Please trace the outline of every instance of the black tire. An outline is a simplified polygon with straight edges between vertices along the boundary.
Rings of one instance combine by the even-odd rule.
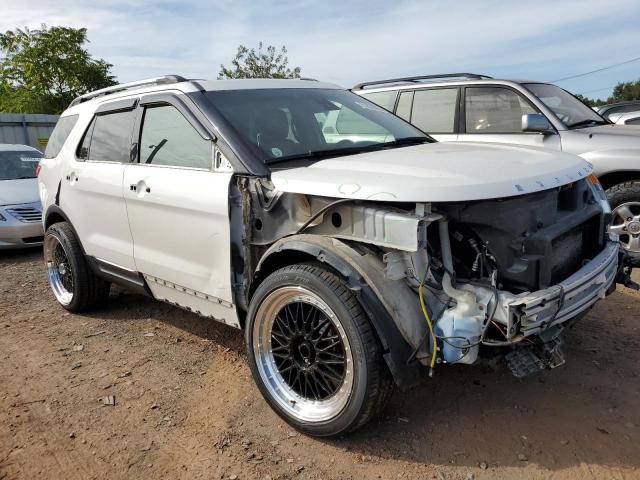
[[[70,312],[77,313],[86,311],[104,304],[108,298],[110,290],[110,284],[94,274],[88,263],[78,240],[70,224],[66,222],[60,222],[50,226],[45,233],[44,248],[45,260],[50,271],[50,262],[53,248],[61,247],[68,261],[68,268],[72,276],[72,286],[68,289],[71,296],[69,301],[62,301],[58,296],[53,288],[51,274],[49,274],[49,282],[59,303]]]
[[[625,204],[632,206],[633,213],[640,215],[640,181],[631,181],[614,185],[607,190],[606,194],[614,214],[613,219],[613,224],[619,223],[621,220],[616,213],[621,206]],[[620,234],[621,246],[624,251],[628,253],[633,267],[640,267],[640,252],[638,248],[632,249],[628,248],[630,238],[628,234]],[[636,236],[639,242],[640,237]]]
[[[393,390],[394,384],[383,358],[380,344],[368,319],[355,296],[337,275],[318,264],[295,264],[275,271],[260,284],[252,298],[248,314],[245,338],[251,371],[256,384],[265,399],[278,415],[294,428],[308,435],[325,437],[343,434],[354,430],[362,426],[383,409]],[[302,288],[318,297],[328,306],[343,329],[352,357],[352,382],[347,394],[340,393],[346,404],[330,418],[314,421],[302,419],[292,414],[290,410],[283,408],[276,394],[266,385],[258,363],[263,361],[264,355],[254,343],[255,337],[259,336],[260,326],[257,322],[265,323],[255,315],[267,307],[262,304],[284,290],[293,287]],[[278,373],[281,383],[286,383],[283,376]],[[271,343],[268,348],[275,349]]]

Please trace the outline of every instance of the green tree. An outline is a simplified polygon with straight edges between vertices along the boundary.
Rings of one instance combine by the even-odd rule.
[[[287,48],[283,45],[279,51],[275,47],[270,45],[266,47],[266,51],[263,51],[263,45],[260,41],[257,51],[253,48],[250,49],[242,45],[239,46],[236,55],[229,68],[222,65],[218,75],[218,79],[266,78],[300,78],[301,68],[297,67],[292,69],[288,67]]]
[[[39,113],[60,114],[76,96],[117,83],[110,72],[112,65],[101,59],[93,59],[87,50],[83,47],[87,41],[87,30],[83,28],[51,27],[42,24],[41,29],[33,30],[26,28],[0,33],[0,50],[4,57],[0,59],[0,111],[14,113]]]
[[[635,81],[625,82],[619,82],[614,88],[611,96],[609,96],[606,100],[592,99],[579,95],[575,95],[590,106],[599,106],[607,104],[615,103],[634,100],[640,100],[640,80]]]

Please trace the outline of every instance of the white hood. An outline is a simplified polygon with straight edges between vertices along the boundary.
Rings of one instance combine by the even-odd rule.
[[[591,165],[575,155],[544,149],[498,144],[488,144],[466,142],[462,143],[436,143],[371,152],[323,160],[306,167],[279,170],[272,173],[271,179],[277,189],[281,191],[331,197],[406,202],[427,202],[464,201],[515,196],[560,186],[588,176],[592,171]]]
[[[36,177],[31,179],[7,180],[0,180],[0,205],[11,205],[27,203],[40,202],[39,198],[37,181]]]

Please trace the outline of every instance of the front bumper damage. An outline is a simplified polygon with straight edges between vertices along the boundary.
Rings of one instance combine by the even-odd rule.
[[[608,240],[604,249],[583,267],[565,280],[549,288],[531,293],[524,293],[516,296],[501,293],[498,309],[502,313],[501,318],[506,321],[508,340],[516,340],[520,337],[525,337],[539,333],[544,330],[577,317],[588,309],[597,301],[605,297],[614,284],[618,271],[618,254],[619,246],[617,242]]]

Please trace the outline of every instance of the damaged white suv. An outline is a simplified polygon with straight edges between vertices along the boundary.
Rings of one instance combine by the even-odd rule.
[[[437,143],[411,125],[365,99],[334,85],[304,80],[191,81],[170,76],[113,87],[78,98],[64,113],[49,144],[59,145],[42,159],[39,180],[46,232],[44,253],[49,281],[59,304],[75,313],[98,305],[106,299],[112,282],[245,330],[250,367],[261,393],[278,414],[297,429],[312,435],[335,435],[358,428],[383,408],[394,385],[409,387],[435,368],[444,372],[446,363],[476,363],[481,348],[504,353],[513,372],[519,376],[562,363],[561,331],[614,288],[618,267],[618,239],[605,231],[611,211],[588,163],[571,154],[512,146]]]

